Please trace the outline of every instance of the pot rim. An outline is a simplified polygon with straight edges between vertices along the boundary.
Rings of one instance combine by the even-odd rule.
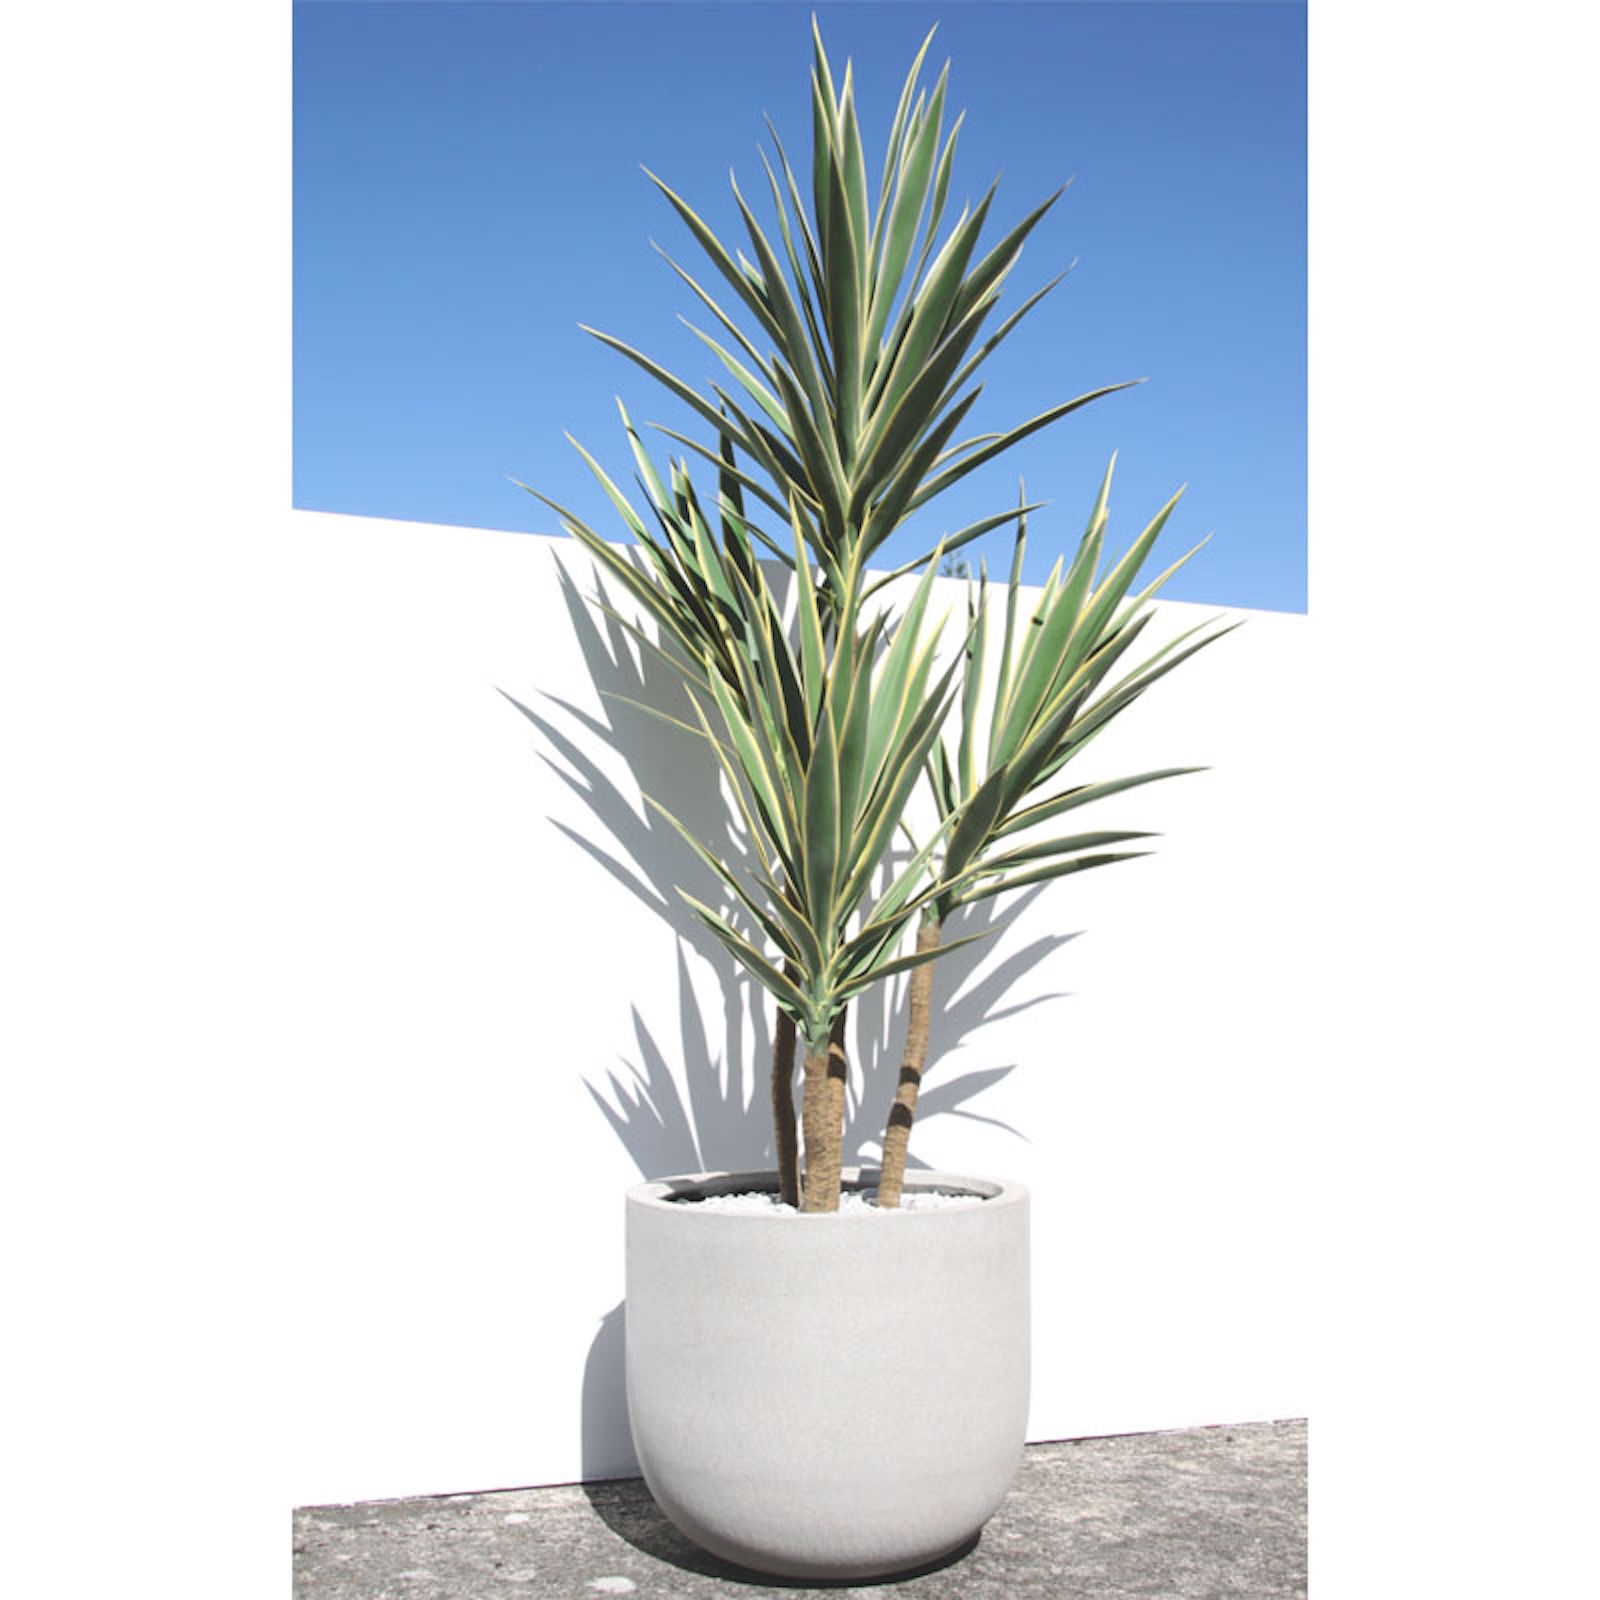
[[[885,1215],[931,1219],[972,1214],[963,1208],[909,1209],[880,1212],[876,1210],[818,1213],[773,1210],[770,1214],[685,1207],[677,1203],[681,1198],[776,1189],[777,1174],[773,1168],[735,1171],[720,1170],[676,1175],[638,1183],[626,1190],[625,1201],[630,1205],[726,1221],[790,1224],[802,1222],[809,1226],[828,1221],[845,1226],[856,1225],[864,1216]],[[905,1173],[904,1191],[947,1190],[975,1195],[984,1201],[983,1211],[1027,1202],[1028,1188],[1014,1180],[923,1169]],[[845,1188],[873,1187],[877,1168],[846,1167],[842,1174]]]

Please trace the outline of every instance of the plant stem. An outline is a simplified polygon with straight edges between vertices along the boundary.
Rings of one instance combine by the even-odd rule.
[[[901,1199],[910,1133],[929,1047],[933,961],[929,959],[912,970],[909,988],[909,1019],[898,1082],[886,1125],[877,1202],[880,1208],[898,1208]],[[916,950],[921,953],[938,949],[942,935],[942,921],[935,912],[926,913],[918,927]]]
[[[842,1010],[835,1020],[827,1040],[807,1041],[802,1112],[805,1152],[804,1194],[801,1209],[805,1212],[833,1212],[839,1209],[842,1180],[842,1152],[847,1062],[843,1046],[844,1016]]]
[[[771,1090],[780,1201],[798,1208],[800,1202],[798,1170],[798,1144],[793,1082],[796,1030],[793,1018],[780,1008],[775,1017],[771,1071]]]

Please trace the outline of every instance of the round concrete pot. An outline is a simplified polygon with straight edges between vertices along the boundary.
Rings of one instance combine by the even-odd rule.
[[[626,1378],[631,1431],[645,1480],[662,1511],[696,1544],[742,1567],[796,1579],[867,1579],[936,1563],[972,1540],[1003,1499],[1021,1460],[1029,1397],[1028,1193],[1021,1185],[929,1172],[907,1175],[906,1190],[949,1189],[983,1197],[981,1206],[889,1212],[751,1215],[681,1204],[682,1197],[776,1189],[772,1173],[694,1175],[641,1184],[627,1193]]]

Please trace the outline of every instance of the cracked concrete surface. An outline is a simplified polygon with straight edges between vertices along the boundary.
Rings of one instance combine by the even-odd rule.
[[[861,1585],[805,1585],[741,1572],[699,1551],[665,1521],[639,1479],[305,1509],[294,1513],[294,1595],[299,1600],[582,1600],[629,1594],[640,1600],[708,1600],[721,1596],[759,1597],[827,1586],[842,1596],[903,1595],[906,1600],[1107,1600],[1292,1600],[1306,1594],[1306,1424],[1284,1421],[1028,1446],[1015,1487],[975,1544],[929,1573]]]

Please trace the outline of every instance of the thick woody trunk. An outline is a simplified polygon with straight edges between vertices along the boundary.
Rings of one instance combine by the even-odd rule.
[[[836,1018],[829,1038],[819,1042],[807,1041],[802,1107],[805,1160],[804,1189],[801,1209],[805,1212],[831,1212],[839,1210],[842,1175],[842,1153],[847,1065],[843,1045],[844,1016]]]
[[[783,1202],[798,1208],[800,1201],[798,1171],[797,1129],[793,1087],[796,1028],[792,1017],[781,1009],[776,1012],[771,1071],[771,1095],[774,1124],[779,1196]]]
[[[931,1018],[931,998],[934,961],[929,959],[911,970],[908,1027],[896,1091],[886,1126],[877,1203],[880,1208],[897,1208],[901,1201],[910,1130],[914,1120],[920,1084],[927,1060]],[[915,949],[920,953],[936,950],[941,943],[942,923],[935,915],[929,915],[919,925]]]

